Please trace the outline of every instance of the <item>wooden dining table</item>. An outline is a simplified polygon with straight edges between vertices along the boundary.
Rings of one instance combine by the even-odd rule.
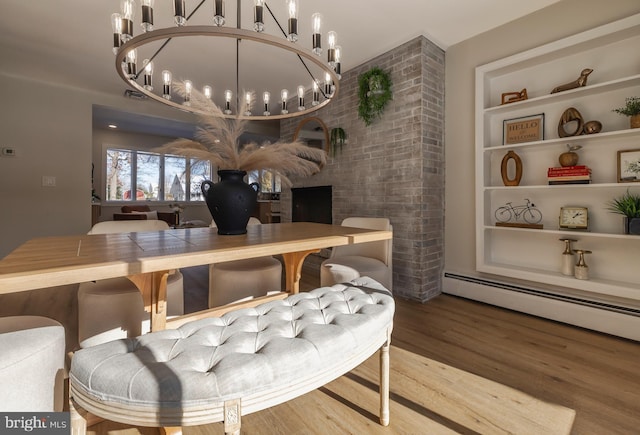
[[[189,314],[169,321],[172,328],[188,321],[248,305],[252,305],[298,292],[302,265],[307,256],[324,248],[391,239],[392,231],[366,229],[305,222],[295,222],[248,226],[246,235],[219,235],[214,228],[177,229],[151,232],[45,237],[29,240],[0,260],[0,294],[10,293],[118,277],[128,277],[141,292],[146,310],[150,315],[152,331],[164,329],[169,325],[166,316],[166,291],[167,277],[179,268],[274,255],[281,255],[284,261],[285,273],[285,291],[245,303]]]

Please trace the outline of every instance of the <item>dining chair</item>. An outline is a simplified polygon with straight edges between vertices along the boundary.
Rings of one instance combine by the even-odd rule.
[[[78,339],[81,347],[87,347],[121,338],[135,337],[150,330],[149,314],[145,311],[141,293],[135,285],[126,277],[108,279],[81,283],[78,292]],[[169,230],[169,225],[163,220],[124,220],[122,221],[107,221],[94,224],[88,235]],[[167,317],[184,315],[183,274],[177,270],[167,278]]]
[[[212,264],[209,267],[209,308],[243,301],[281,291],[282,285],[282,263],[272,256],[244,259]],[[251,216],[247,226],[261,225],[260,220]],[[215,229],[215,221],[210,226]]]
[[[329,286],[339,283],[348,282],[362,276],[367,276],[379,282],[388,289],[392,291],[392,239],[334,247],[329,258],[323,261],[320,270],[320,286]],[[352,217],[342,220],[341,226],[392,231],[392,226],[388,218]]]
[[[0,413],[21,412],[24,420],[24,413],[48,412],[62,412],[64,405],[65,352],[65,329],[58,321],[46,317],[21,315],[17,316],[0,317],[0,384],[1,388],[0,399]],[[22,431],[14,426],[14,430],[1,433],[22,433],[29,432],[25,426]],[[8,428],[2,420],[2,427]]]

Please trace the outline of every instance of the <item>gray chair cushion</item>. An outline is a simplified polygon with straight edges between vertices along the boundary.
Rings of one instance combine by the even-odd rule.
[[[394,301],[389,292],[373,280],[362,279],[356,284],[321,288],[250,308],[230,312],[219,318],[208,318],[188,323],[176,330],[159,331],[136,338],[119,340],[78,351],[73,357],[70,378],[73,388],[96,401],[156,410],[207,405],[260,392],[288,387],[314,375],[375,345],[374,352],[381,344],[380,339],[390,332],[394,312]]]

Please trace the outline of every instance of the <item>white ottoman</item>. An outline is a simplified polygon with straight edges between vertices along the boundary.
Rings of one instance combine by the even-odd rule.
[[[45,317],[33,316],[0,317],[0,412],[42,412],[63,411],[64,376],[65,334],[64,328],[59,322]]]
[[[282,263],[273,257],[261,257],[258,258],[211,264],[209,271],[209,308],[267,295],[268,293],[281,291],[282,285]]]
[[[115,278],[80,284],[78,292],[78,341],[82,348],[96,345],[117,339],[134,337],[149,332],[150,328],[149,313],[145,312],[141,293],[133,283],[126,278]],[[167,284],[167,317],[184,315],[183,275],[177,271],[168,277]]]

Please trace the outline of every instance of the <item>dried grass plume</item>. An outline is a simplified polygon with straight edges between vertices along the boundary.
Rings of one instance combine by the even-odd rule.
[[[235,119],[227,119],[219,107],[199,91],[192,89],[191,98],[191,107],[208,114],[198,114],[199,122],[194,139],[177,139],[156,149],[161,153],[179,155],[204,161],[208,160],[220,170],[231,169],[246,171],[267,169],[279,175],[284,185],[291,185],[290,176],[306,177],[318,172],[321,166],[326,163],[326,151],[310,147],[300,141],[267,143],[260,144],[253,142],[241,145],[240,137],[244,130],[247,120],[237,115]],[[174,86],[178,93],[185,96],[184,83],[179,82]],[[243,114],[247,109],[247,105],[244,101],[237,114]]]

